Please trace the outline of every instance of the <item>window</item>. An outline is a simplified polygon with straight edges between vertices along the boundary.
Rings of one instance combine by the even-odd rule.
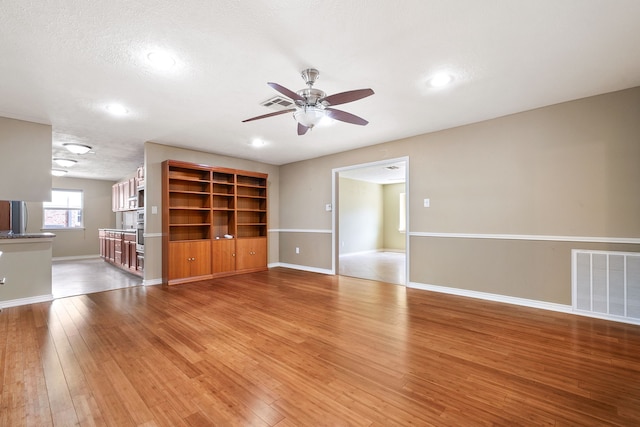
[[[406,232],[406,193],[400,193],[399,196],[399,226],[398,231],[401,232]]]
[[[70,229],[83,228],[83,194],[82,190],[72,190],[52,189],[52,202],[43,202],[43,229]]]

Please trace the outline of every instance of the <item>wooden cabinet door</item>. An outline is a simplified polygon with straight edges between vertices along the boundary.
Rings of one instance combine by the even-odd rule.
[[[253,269],[266,268],[267,264],[267,238],[245,238],[243,239],[238,239],[236,243],[236,266],[237,270]]]
[[[130,247],[127,241],[126,240],[122,242],[122,265],[126,267],[124,268],[129,268],[130,254]]]
[[[129,190],[128,181],[126,182],[122,182],[118,184],[119,188],[119,196],[118,200],[119,204],[119,210],[122,211],[126,209],[129,196]]]
[[[210,275],[212,270],[211,267],[211,243],[209,239],[205,241],[197,242],[190,242],[190,251],[189,255],[190,259],[190,276],[193,277],[206,275]]]
[[[119,209],[119,185],[115,183],[112,187],[112,211],[116,213]]]
[[[213,273],[222,273],[231,271],[235,271],[236,267],[235,240],[233,239],[212,240],[212,269]]]
[[[209,240],[204,241],[171,242],[169,245],[169,267],[168,272],[169,280],[208,275],[211,275],[211,244]]]
[[[0,231],[11,230],[11,208],[10,201],[0,201]]]
[[[169,247],[168,272],[169,280],[190,277],[190,262],[189,260],[190,242],[170,242]]]

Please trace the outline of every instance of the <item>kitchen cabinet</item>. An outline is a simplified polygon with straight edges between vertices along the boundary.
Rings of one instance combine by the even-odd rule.
[[[267,269],[267,174],[219,167],[215,167],[171,160],[162,163],[163,201],[163,283],[169,285],[207,278]],[[198,252],[203,253],[205,246],[209,248],[210,263],[200,263],[190,259],[197,242]]]
[[[137,175],[136,176],[124,181],[117,183],[112,186],[112,211],[117,212],[135,210],[138,208],[138,187],[144,184],[144,179],[140,180]]]
[[[143,271],[143,254],[136,252],[136,235],[132,231],[100,229],[99,234],[100,256],[106,261],[117,267],[142,277]]]

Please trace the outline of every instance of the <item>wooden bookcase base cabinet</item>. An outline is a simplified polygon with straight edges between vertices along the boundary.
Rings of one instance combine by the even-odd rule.
[[[169,242],[169,258],[168,265],[172,267],[168,271],[168,281],[173,284],[210,278],[211,274],[211,243],[207,240],[201,241],[191,241]]]
[[[239,239],[236,243],[236,265],[238,270],[245,271],[255,271],[260,269],[267,264],[267,242],[266,238],[246,238],[244,239]]]
[[[236,274],[267,270],[267,174],[168,160],[162,163],[163,185],[163,283],[170,285]]]

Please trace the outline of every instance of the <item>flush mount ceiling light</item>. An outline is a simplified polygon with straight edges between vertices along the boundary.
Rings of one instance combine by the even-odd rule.
[[[114,103],[105,106],[105,109],[112,114],[116,116],[123,116],[127,114],[129,112],[127,108],[120,104]]]
[[[77,161],[76,160],[61,158],[55,157],[57,158],[53,158],[53,161],[58,165],[62,167],[71,167],[77,163]]]
[[[52,175],[58,177],[66,175],[68,172],[65,170],[56,169],[52,169],[51,172]]]
[[[433,87],[442,87],[447,85],[452,82],[453,78],[450,74],[444,73],[439,73],[435,75],[429,80],[429,84]]]
[[[266,145],[266,142],[263,140],[257,138],[252,141],[251,141],[250,145],[257,148]]]
[[[146,57],[150,64],[155,68],[161,70],[168,70],[172,68],[176,65],[176,61],[171,55],[166,52],[158,51],[153,51],[148,53]]]
[[[89,151],[93,148],[87,145],[75,143],[64,143],[63,146],[69,151],[75,154],[85,154],[89,152]]]

